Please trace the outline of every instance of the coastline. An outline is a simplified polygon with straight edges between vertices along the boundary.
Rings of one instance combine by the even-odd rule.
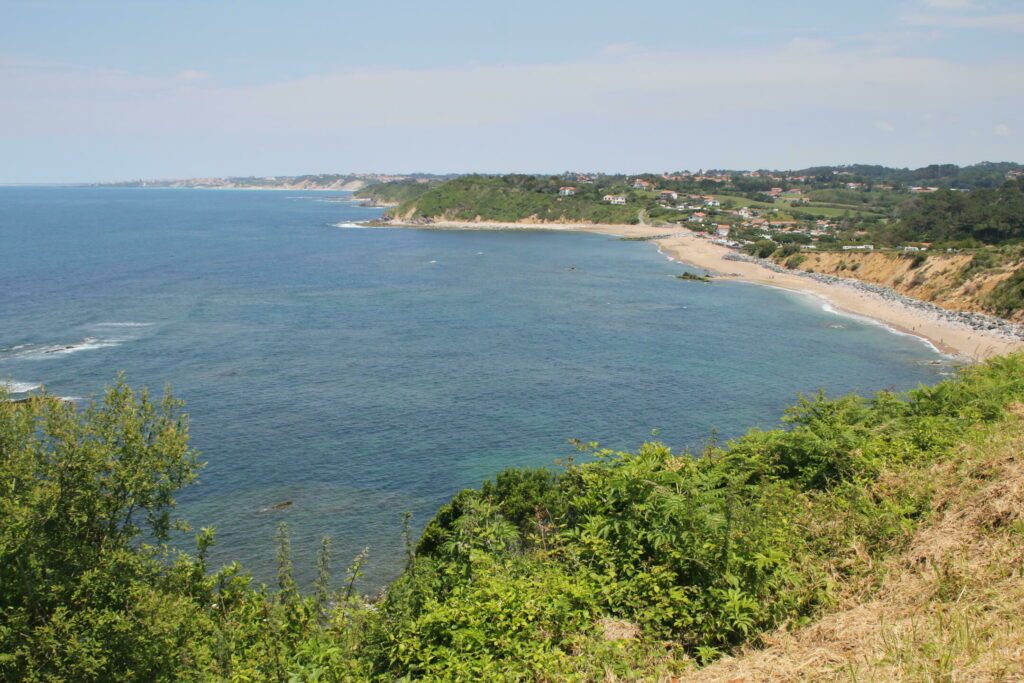
[[[728,280],[775,287],[817,297],[838,313],[865,318],[890,328],[896,332],[918,337],[929,343],[942,353],[974,362],[1024,349],[1024,341],[1009,340],[1001,335],[938,319],[929,313],[883,297],[877,294],[838,284],[825,283],[799,273],[779,273],[756,263],[726,259],[726,255],[735,254],[734,250],[698,236],[691,231],[645,225],[562,223],[439,221],[423,224],[393,221],[377,223],[383,227],[460,230],[558,230],[593,233],[619,237],[648,239],[668,258],[711,271],[716,280]],[[667,230],[676,230],[667,236]]]
[[[357,192],[365,187],[365,184],[358,187],[349,187],[350,183],[345,186],[333,187],[318,186],[314,187],[288,186],[277,185],[273,186],[265,186],[207,185],[141,185],[127,184],[123,185],[117,184],[71,184],[70,187],[94,189],[155,189],[178,190],[200,190],[223,191],[231,190],[248,191],[293,191],[328,192]]]

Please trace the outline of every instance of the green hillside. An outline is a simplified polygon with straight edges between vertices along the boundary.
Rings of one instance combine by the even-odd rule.
[[[20,402],[0,401],[0,661],[0,678],[23,681],[90,680],[356,681],[361,680],[633,680],[697,669],[741,648],[757,648],[766,633],[809,625],[835,608],[839,596],[867,600],[891,582],[892,562],[957,498],[939,484],[968,449],[982,453],[994,435],[1020,432],[1019,403],[1024,400],[1024,356],[1014,355],[966,370],[955,379],[900,395],[803,399],[788,411],[779,430],[757,431],[691,455],[649,442],[633,453],[614,453],[580,443],[587,456],[553,470],[507,470],[479,489],[463,491],[442,508],[408,552],[406,569],[381,597],[360,596],[352,589],[364,557],[334,575],[326,540],[314,591],[302,593],[293,580],[286,528],[281,531],[277,585],[256,586],[240,566],[210,567],[204,558],[215,533],[202,529],[190,556],[167,544],[183,523],[174,516],[174,495],[200,471],[196,454],[188,447],[188,424],[173,398],[157,402],[119,382],[100,403],[79,411],[73,405],[45,397]],[[1022,534],[1021,508],[1010,505],[989,534]],[[999,457],[1019,464],[1019,451],[999,452]]]
[[[374,183],[354,193],[355,198],[364,199],[379,205],[397,205],[418,198],[438,185],[442,181],[426,180],[406,180],[381,183]]]
[[[633,192],[622,182],[604,186],[580,186],[576,196],[559,196],[559,187],[568,184],[556,178],[517,175],[497,177],[472,175],[460,177],[442,184],[417,198],[408,200],[388,213],[392,216],[399,216],[405,219],[435,219],[469,221],[476,220],[506,222],[516,222],[530,219],[547,222],[581,222],[627,224],[637,223],[639,211],[657,208],[653,197]],[[602,194],[623,194],[629,198],[626,206],[614,206],[601,201]]]

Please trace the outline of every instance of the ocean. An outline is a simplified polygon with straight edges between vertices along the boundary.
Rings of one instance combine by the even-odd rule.
[[[921,340],[836,313],[806,295],[735,282],[702,283],[675,279],[686,266],[668,260],[648,243],[577,233],[533,231],[440,231],[351,227],[380,213],[357,205],[347,193],[79,188],[0,188],[0,379],[20,393],[43,384],[51,393],[87,402],[125,370],[130,384],[160,391],[167,384],[188,404],[194,444],[207,464],[198,483],[180,493],[180,513],[194,526],[218,529],[212,562],[238,560],[260,580],[273,580],[275,526],[289,523],[298,577],[309,584],[321,535],[333,537],[335,566],[342,567],[364,547],[370,548],[364,589],[379,587],[401,569],[403,513],[410,511],[417,531],[450,496],[511,466],[551,466],[574,455],[572,437],[626,450],[654,438],[681,450],[740,435],[750,426],[771,427],[801,392],[866,393],[932,383],[951,371],[951,363]]]

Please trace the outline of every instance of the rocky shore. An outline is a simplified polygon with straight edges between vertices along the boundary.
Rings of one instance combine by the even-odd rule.
[[[925,313],[940,321],[970,329],[997,335],[1009,341],[1024,341],[1024,325],[1011,322],[997,317],[975,312],[949,310],[934,304],[903,295],[890,288],[880,285],[850,278],[786,268],[770,260],[756,257],[737,252],[732,252],[723,256],[723,260],[749,262],[778,273],[802,276],[825,284],[843,286],[877,295],[888,301],[894,302]]]

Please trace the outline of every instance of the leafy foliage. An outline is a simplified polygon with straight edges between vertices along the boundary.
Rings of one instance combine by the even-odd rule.
[[[1008,278],[999,283],[988,296],[988,303],[999,315],[1008,316],[1015,313],[1024,307],[1024,267],[1016,271]]]
[[[901,209],[899,232],[904,238],[932,241],[950,242],[958,240],[970,239],[986,244],[996,244],[1024,238],[1024,183],[1017,181],[1009,181],[997,189],[979,189],[968,193],[946,190],[917,196]]]
[[[513,222],[528,219],[543,221],[571,221],[624,224],[638,222],[638,210],[650,204],[651,208],[657,207],[655,201],[640,194],[631,192],[626,184],[603,187],[587,186],[579,188],[576,196],[559,196],[559,188],[564,182],[559,179],[525,175],[512,175],[497,177],[470,175],[457,178],[435,188],[417,198],[407,201],[393,211],[393,215],[454,220],[477,220]],[[625,206],[615,206],[601,202],[601,195],[614,189],[619,194],[629,195],[632,201]]]
[[[400,204],[417,198],[437,185],[439,181],[431,181],[424,179],[415,179],[372,184],[354,193],[355,198],[370,200],[382,204],[388,204],[393,203]]]
[[[625,679],[643,678],[710,660],[782,624],[803,624],[829,604],[833,584],[842,577],[871,580],[878,560],[901,549],[931,508],[927,467],[976,433],[998,425],[1008,403],[1024,399],[1024,357],[1018,354],[966,370],[958,379],[899,395],[883,392],[872,398],[805,396],[784,415],[782,429],[752,432],[726,444],[709,444],[698,457],[651,442],[628,454],[581,446],[591,457],[555,470],[506,470],[480,488],[461,492],[427,525],[401,576],[377,599],[370,601],[352,590],[367,555],[356,557],[339,587],[331,580],[330,542],[323,543],[314,595],[304,597],[293,579],[287,529],[280,529],[277,588],[258,587],[235,565],[211,571],[204,560],[213,532],[199,532],[194,556],[171,550],[166,538],[183,524],[173,517],[174,493],[196,476],[197,458],[187,445],[187,423],[172,397],[156,404],[119,381],[101,402],[83,411],[44,396],[25,403],[0,402],[0,613],[0,677],[9,680],[132,680],[333,681],[414,679],[435,680],[596,680],[610,673]]]

